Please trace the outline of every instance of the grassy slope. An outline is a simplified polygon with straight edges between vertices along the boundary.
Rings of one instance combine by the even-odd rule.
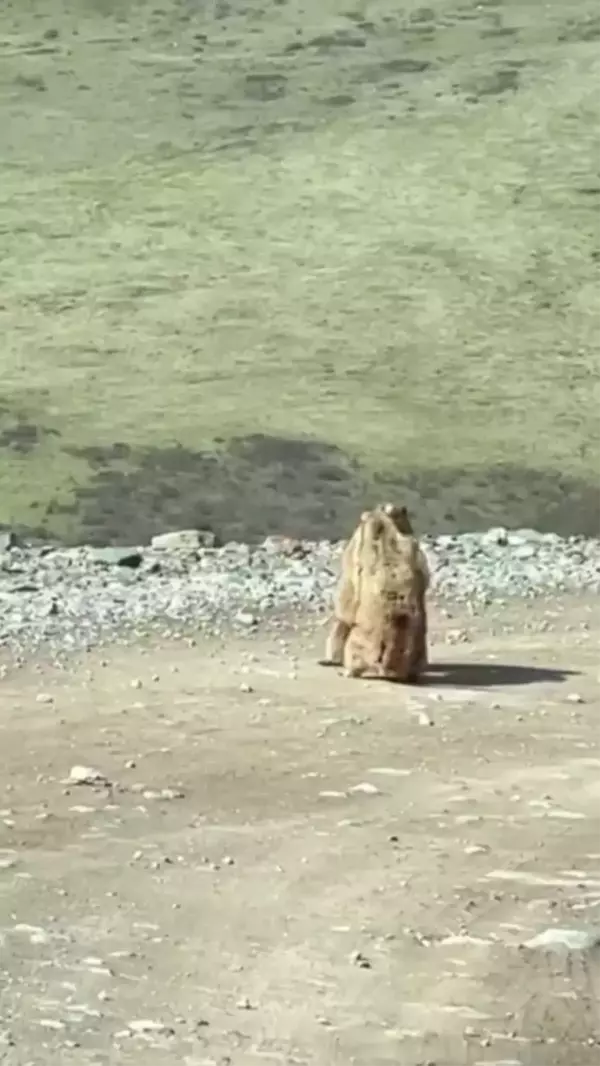
[[[509,463],[517,470],[559,471],[596,484],[600,468],[599,303],[600,22],[594,2],[414,5],[342,3],[216,4],[202,14],[191,5],[68,5],[16,2],[1,15],[0,121],[3,133],[0,191],[1,445],[1,521],[43,524],[56,532],[76,535],[83,521],[76,491],[93,483],[94,469],[81,449],[124,441],[134,449],[120,466],[134,470],[146,449],[178,444],[196,453],[256,431],[286,438],[309,434],[363,463],[352,497],[376,472],[401,485],[418,474],[431,489],[425,513],[434,526],[457,511],[451,500],[439,508],[435,476],[473,468]],[[175,501],[172,518],[194,518]],[[61,515],[59,503],[74,503],[74,513]],[[483,498],[483,518],[496,514]]]

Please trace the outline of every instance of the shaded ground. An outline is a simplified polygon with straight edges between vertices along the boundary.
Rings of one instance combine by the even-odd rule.
[[[424,529],[461,529],[498,522],[588,533],[597,529],[600,452],[598,355],[599,19],[594,0],[572,2],[437,0],[430,4],[373,0],[366,6],[284,0],[266,7],[258,0],[216,0],[212,4],[41,0],[13,1],[0,13],[0,240],[0,326],[0,521],[73,539],[128,540],[133,526],[145,540],[154,523],[188,525],[197,513],[222,536],[255,539],[293,520],[295,534],[345,533],[348,513],[380,484],[421,503]]]
[[[428,534],[486,529],[499,523],[551,533],[600,535],[600,486],[567,476],[511,467],[502,463],[490,468],[410,472],[399,466],[397,475],[375,475],[337,448],[317,440],[288,439],[256,434],[230,442],[227,449],[193,452],[179,446],[138,452],[121,442],[108,448],[90,447],[69,450],[72,455],[90,464],[90,484],[75,491],[73,503],[50,502],[43,523],[32,527],[17,521],[10,526],[20,534],[44,538],[57,527],[67,529],[67,542],[98,544],[149,543],[154,535],[171,529],[199,528],[213,531],[221,541],[260,542],[275,532],[311,539],[344,539],[361,509],[386,499],[404,502]],[[23,421],[15,425],[10,447],[28,456],[43,436],[38,428]]]
[[[200,1066],[248,1066],[264,1062],[377,1066],[390,1063],[587,1065],[598,1062],[600,964],[594,952],[563,957],[518,945],[552,925],[580,928],[598,921],[600,902],[598,700],[599,603],[576,600],[490,611],[483,619],[433,613],[433,668],[427,685],[413,689],[350,681],[317,665],[322,630],[275,628],[241,641],[105,649],[65,672],[46,666],[7,674],[0,683],[4,762],[0,865],[2,968],[0,1007],[3,1063],[164,1063],[167,1059]],[[114,787],[68,786],[65,782],[74,763],[96,767]]]

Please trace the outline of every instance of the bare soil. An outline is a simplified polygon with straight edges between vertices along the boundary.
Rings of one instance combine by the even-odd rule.
[[[491,608],[482,618],[433,611],[432,671],[425,684],[414,688],[348,680],[318,664],[324,634],[315,620],[269,626],[242,639],[117,646],[92,653],[66,669],[41,664],[6,670],[0,688],[4,773],[0,836],[1,962],[0,1061],[9,1064],[165,1063],[208,1064],[420,1064],[533,1063],[560,1066],[598,1063],[600,972],[595,953],[559,955],[521,946],[550,925],[580,929],[600,920],[599,601],[583,600]],[[76,763],[98,769],[113,786],[66,784]]]

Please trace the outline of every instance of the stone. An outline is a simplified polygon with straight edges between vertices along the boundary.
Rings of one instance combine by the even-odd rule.
[[[211,532],[192,529],[169,532],[157,535],[152,538],[151,544],[152,550],[163,551],[196,552],[200,548],[214,548],[216,544],[216,536]]]
[[[262,546],[267,553],[275,555],[281,555],[293,558],[304,558],[308,553],[308,547],[300,540],[292,537],[284,536],[270,536],[265,539]]]
[[[250,999],[246,996],[239,1000],[236,1005],[238,1009],[250,1011],[250,1010],[254,1009]]]
[[[108,547],[95,548],[90,551],[90,560],[96,564],[113,567],[126,567],[132,569],[137,569],[141,564],[143,560],[143,555],[138,549],[134,548],[108,546]]]
[[[593,927],[580,929],[559,927],[550,927],[524,943],[523,946],[530,949],[539,949],[560,952],[588,952],[600,948],[600,927]]]
[[[532,558],[537,554],[538,549],[536,544],[528,543],[523,543],[515,546],[512,550],[515,558],[521,560],[527,560]]]
[[[507,546],[509,542],[508,531],[503,527],[492,527],[482,536],[482,543],[486,545],[490,545]]]
[[[10,551],[10,550],[19,546],[19,541],[17,536],[12,530],[4,530],[0,532],[0,553]]]
[[[353,951],[350,957],[350,960],[352,964],[357,966],[362,969],[371,969],[372,965],[370,961],[364,954],[359,951]]]
[[[69,774],[68,783],[72,784],[83,785],[106,784],[107,780],[105,776],[101,772],[94,768],[81,765],[76,765],[71,768]]]
[[[376,795],[381,794],[381,790],[374,785],[368,782],[363,782],[349,788],[348,792],[351,794],[355,794],[360,793],[368,795]]]
[[[159,1021],[155,1021],[148,1019],[141,1019],[129,1022],[128,1027],[131,1032],[141,1035],[164,1035],[173,1036],[175,1032],[173,1028]]]

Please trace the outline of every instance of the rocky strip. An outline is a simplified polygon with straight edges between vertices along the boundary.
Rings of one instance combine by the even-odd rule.
[[[0,644],[19,660],[41,649],[57,653],[94,646],[120,633],[154,630],[167,633],[190,625],[217,633],[223,625],[252,626],[271,608],[283,610],[329,607],[338,572],[342,544],[301,542],[286,538],[270,538],[255,548],[233,542],[217,548],[212,534],[191,530],[162,534],[145,548],[26,546],[9,533],[0,533]],[[447,535],[421,539],[432,567],[434,593],[442,597],[478,605],[509,598],[584,591],[600,594],[600,541],[520,530],[493,529],[483,534]]]

